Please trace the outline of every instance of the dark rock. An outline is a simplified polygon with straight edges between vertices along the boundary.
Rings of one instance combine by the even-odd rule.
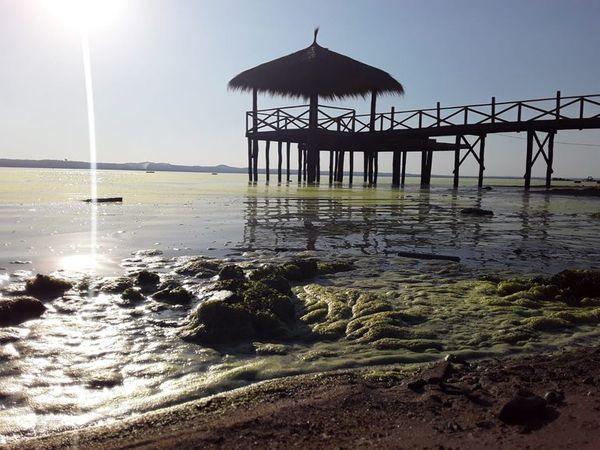
[[[243,271],[239,266],[235,265],[226,265],[220,270],[218,275],[220,280],[242,280],[246,278]]]
[[[550,390],[544,394],[544,398],[548,404],[558,404],[564,401],[564,395],[562,391]]]
[[[483,216],[492,216],[494,215],[493,211],[490,210],[486,210],[478,208],[463,208],[465,209],[461,209],[461,213],[466,215]]]
[[[120,373],[116,372],[109,372],[111,373],[100,374],[88,379],[86,383],[86,387],[93,389],[99,389],[110,388],[119,385],[123,383],[123,377]]]
[[[133,288],[128,288],[122,293],[121,298],[124,300],[131,302],[135,302],[142,301],[144,298],[143,294],[138,290]]]
[[[160,282],[160,278],[158,274],[146,270],[142,270],[135,276],[135,280],[136,284],[144,288],[155,286]]]
[[[416,392],[421,392],[427,383],[425,380],[420,378],[421,379],[414,380],[408,383],[407,386],[410,389]]]
[[[345,272],[350,271],[355,269],[355,265],[351,262],[339,261],[321,261],[316,264],[319,274],[328,274],[340,272]]]
[[[593,376],[588,376],[582,380],[582,383],[585,384],[591,385],[595,384],[595,381]]]
[[[164,288],[153,294],[152,298],[159,301],[172,304],[186,304],[190,302],[194,297],[192,294],[176,282],[169,282]]]
[[[102,281],[99,286],[99,289],[104,292],[111,293],[121,293],[133,286],[133,282],[130,278],[124,277],[115,277],[111,278],[107,278]]]
[[[199,304],[197,308],[192,312],[188,318],[188,325],[182,329],[180,335],[184,340],[208,344],[228,344],[240,340],[247,340],[253,338],[256,333],[253,323],[252,315],[245,309],[238,305],[227,303],[218,299],[212,299]]]
[[[535,394],[525,390],[519,390],[515,396],[503,405],[499,414],[499,419],[507,424],[522,425],[526,425],[536,421],[544,420],[547,415],[547,401],[543,398]]]
[[[469,362],[465,360],[465,359],[453,354],[447,354],[444,359],[444,361],[448,362],[465,366],[469,367]]]
[[[549,280],[551,284],[555,285],[563,291],[561,293],[564,298],[572,297],[578,300],[587,297],[596,297],[600,296],[600,271],[588,270],[565,270],[552,276]]]
[[[28,294],[40,299],[49,299],[56,298],[63,295],[67,291],[72,288],[72,284],[70,282],[50,276],[41,274],[37,274],[35,278],[27,281],[25,286],[25,290]]]
[[[424,380],[429,384],[438,384],[443,382],[447,380],[451,373],[452,369],[451,363],[447,361],[443,361],[430,368],[425,370],[421,375]]]
[[[281,275],[290,281],[300,281],[312,278],[318,274],[318,268],[317,261],[313,259],[308,259],[306,260],[296,260],[290,263],[284,264],[280,269]]]
[[[217,262],[205,259],[193,259],[175,270],[178,273],[185,275],[194,276],[198,278],[209,278],[215,275],[219,272],[220,267]]]
[[[36,318],[42,315],[46,308],[43,303],[36,299],[31,297],[19,297],[15,298],[4,298],[0,299],[0,326],[16,325],[28,320]]]

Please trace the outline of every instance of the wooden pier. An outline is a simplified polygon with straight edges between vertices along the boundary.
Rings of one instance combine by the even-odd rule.
[[[277,181],[292,181],[290,160],[292,143],[297,145],[296,177],[298,182],[319,183],[321,174],[320,155],[324,152],[329,153],[329,183],[342,183],[348,171],[348,184],[353,184],[356,171],[355,154],[362,154],[363,183],[376,185],[379,170],[378,155],[384,152],[392,152],[392,184],[399,187],[405,184],[407,153],[415,152],[421,153],[421,186],[426,187],[430,185],[433,156],[438,151],[454,151],[454,186],[458,188],[461,164],[469,157],[473,157],[479,166],[478,185],[482,188],[485,166],[486,138],[488,134],[522,132],[527,134],[524,162],[524,187],[530,188],[532,168],[538,160],[546,163],[546,187],[550,187],[553,170],[554,138],[558,130],[600,129],[600,95],[590,95],[562,97],[559,90],[554,97],[496,103],[495,97],[488,103],[448,107],[442,107],[438,102],[435,108],[401,111],[375,112],[376,94],[372,95],[371,114],[356,114],[356,110],[320,105],[302,105],[260,110],[256,108],[256,90],[252,110],[246,113],[246,136],[248,140],[248,175],[251,182],[258,182],[259,157],[263,143],[267,182],[269,178],[271,142],[277,142]],[[285,143],[286,178],[282,174],[283,156],[282,147]],[[439,137],[450,138],[451,143],[435,141]]]

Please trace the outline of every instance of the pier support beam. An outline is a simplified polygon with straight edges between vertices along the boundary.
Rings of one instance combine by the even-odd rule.
[[[341,151],[339,151],[338,161],[337,182],[341,183],[343,182],[344,162],[345,157],[345,153],[342,149]]]
[[[546,172],[545,187],[550,189],[553,170],[553,153],[555,131],[546,132],[542,131],[530,130],[527,134],[526,166],[524,178],[525,180],[525,189],[529,189],[531,184],[532,169],[540,154],[546,162]],[[536,149],[535,156],[534,153],[534,145]]]
[[[354,151],[350,151],[349,154],[349,184],[352,185],[353,183],[354,162]]]
[[[253,182],[253,168],[252,170],[253,164],[252,144],[252,140],[249,138],[247,139],[248,147],[247,151],[248,153],[248,172],[249,182]]]
[[[270,146],[271,141],[266,141],[265,155],[266,171],[266,182],[268,183],[270,180],[270,158],[269,154]]]
[[[401,187],[404,187],[405,185],[406,171],[407,151],[403,151],[402,154],[402,158],[401,177],[401,184],[400,182]]]
[[[259,144],[258,140],[253,140],[253,169],[254,183],[258,182],[258,164],[259,148]]]
[[[287,141],[286,146],[286,181],[289,183],[291,181],[290,170],[290,151],[291,143]]]
[[[483,188],[483,176],[485,168],[484,164],[485,146],[486,134],[482,134],[475,136],[475,141],[471,136],[471,140],[465,135],[457,135],[454,162],[454,180],[453,184],[454,188],[458,188],[459,182],[459,171],[462,164],[469,155],[473,156],[479,165],[478,178],[478,187]],[[465,153],[461,158],[461,147],[468,147]]]
[[[303,164],[303,160],[302,155],[303,155],[302,144],[299,143],[298,146],[298,184],[302,183]]]
[[[392,160],[392,187],[400,187],[400,177],[401,163],[402,153],[398,150],[394,150]]]
[[[282,180],[282,147],[283,143],[282,141],[278,141],[278,183],[281,184]]]

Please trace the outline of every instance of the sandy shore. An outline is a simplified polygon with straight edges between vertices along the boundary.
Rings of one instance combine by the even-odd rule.
[[[409,374],[398,367],[382,367],[327,374],[308,375],[266,382],[207,399],[160,411],[117,423],[33,439],[24,439],[13,443],[8,448],[48,449],[71,448],[94,449],[130,448],[325,448],[579,448],[596,448],[600,439],[600,348],[541,355],[531,357],[477,362],[470,364],[459,361],[443,362]]]

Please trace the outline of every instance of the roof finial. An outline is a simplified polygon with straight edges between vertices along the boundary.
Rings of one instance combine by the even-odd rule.
[[[313,44],[316,44],[317,42],[317,36],[319,31],[319,27],[316,27],[314,31],[314,37]]]

